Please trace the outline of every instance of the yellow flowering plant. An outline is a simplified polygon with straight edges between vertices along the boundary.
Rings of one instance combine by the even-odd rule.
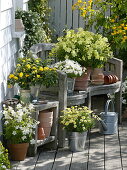
[[[50,55],[50,56],[58,58],[61,61],[63,61],[67,59],[72,60],[79,63],[81,66],[86,67],[99,68],[103,67],[104,63],[106,63],[108,59],[112,58],[113,56],[110,45],[107,38],[102,36],[101,34],[96,34],[92,32],[83,30],[82,28],[78,28],[75,32],[75,30],[67,30],[65,35],[58,38],[58,41],[52,49]]]
[[[57,82],[57,72],[55,68],[51,68],[47,67],[47,62],[45,59],[44,61],[40,58],[36,58],[30,56],[23,58],[18,58],[18,59],[15,71],[9,75],[8,80],[8,85],[11,86],[15,85],[16,82],[20,87],[20,88],[25,89],[30,89],[30,86],[38,84],[43,85],[47,87],[55,85]]]
[[[114,50],[115,57],[121,58],[124,62],[125,67],[127,63],[126,57],[127,47],[127,1],[125,0],[88,0],[87,2],[84,0],[77,0],[77,1],[72,7],[73,10],[78,10],[80,11],[80,15],[83,17],[85,24],[85,29],[89,29],[88,30],[93,27],[94,27],[96,31],[104,35],[108,38],[109,42],[111,45],[113,52]]]
[[[8,150],[6,149],[5,148],[0,140],[0,170],[6,170],[11,168],[10,162],[8,156]]]
[[[61,118],[61,124],[63,124],[65,129],[68,131],[73,132],[79,132],[81,133],[88,130],[94,126],[96,118],[97,119],[99,119],[98,116],[93,113],[88,107],[84,106],[80,107],[81,106],[72,106],[71,108],[67,108],[62,112],[64,113],[63,116],[59,117]]]

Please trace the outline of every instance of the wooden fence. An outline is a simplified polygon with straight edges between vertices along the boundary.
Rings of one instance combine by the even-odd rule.
[[[52,10],[51,14],[51,18],[50,22],[52,27],[56,30],[56,35],[59,36],[63,34],[63,30],[67,28],[70,29],[75,29],[81,27],[85,28],[84,27],[84,23],[85,23],[83,19],[80,15],[80,12],[77,10],[72,10],[72,5],[76,3],[74,2],[77,2],[77,0],[49,0],[49,6],[50,6]],[[106,16],[110,16],[111,10],[110,12],[110,8],[105,14]],[[94,26],[92,26],[90,30],[90,31],[95,32]],[[83,0],[87,2],[89,0]],[[104,30],[100,30],[101,33]]]
[[[74,29],[80,27],[84,27],[84,23],[82,17],[80,16],[80,12],[76,10],[73,11],[72,9],[72,5],[76,2],[78,1],[76,0],[49,0],[49,5],[52,9],[51,18],[51,23],[52,27],[56,30],[56,35],[62,35],[63,30],[67,28],[70,29]]]

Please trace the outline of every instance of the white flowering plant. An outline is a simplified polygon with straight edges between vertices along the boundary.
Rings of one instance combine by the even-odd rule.
[[[32,139],[34,132],[35,134],[35,129],[37,125],[39,122],[32,118],[32,113],[35,111],[34,108],[33,104],[31,104],[24,106],[23,105],[19,103],[16,107],[14,110],[14,108],[10,106],[6,107],[4,106],[3,114],[4,124],[4,134],[6,141],[7,139],[9,143],[17,144],[22,143],[29,143],[33,144],[33,139]]]
[[[88,130],[94,126],[96,118],[97,119],[99,119],[99,117],[92,112],[88,107],[84,106],[80,107],[81,106],[73,106],[70,108],[66,108],[63,112],[64,114],[60,117],[61,119],[61,124],[63,124],[65,129],[70,132],[79,132],[81,133]]]
[[[53,68],[57,68],[56,69],[61,71],[67,74],[68,77],[71,78],[81,76],[86,69],[84,68],[86,67],[82,68],[81,65],[77,62],[72,60],[66,59],[66,60],[58,62],[52,65]]]
[[[127,78],[125,78],[125,80],[122,84],[122,103],[126,105],[127,103]]]

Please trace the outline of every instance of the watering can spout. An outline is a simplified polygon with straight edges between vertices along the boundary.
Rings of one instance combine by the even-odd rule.
[[[105,124],[104,120],[100,119],[99,121],[102,126],[103,130],[106,131],[108,129],[106,123]]]

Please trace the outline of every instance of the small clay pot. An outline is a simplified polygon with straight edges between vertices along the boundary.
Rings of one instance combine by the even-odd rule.
[[[45,139],[45,135],[43,127],[38,127],[38,140],[41,140]]]
[[[104,78],[104,84],[111,84],[113,81],[113,77],[110,75],[105,75]]]
[[[115,75],[111,75],[113,78],[113,82],[111,83],[116,83],[118,81],[118,77]]]
[[[116,83],[116,76],[115,75],[111,75],[113,79],[113,83]]]
[[[118,77],[115,75],[105,75],[104,78],[104,84],[109,84],[116,83],[118,81]]]

